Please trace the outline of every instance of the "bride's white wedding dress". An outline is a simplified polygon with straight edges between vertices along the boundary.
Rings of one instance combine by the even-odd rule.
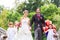
[[[21,24],[22,22],[22,25],[19,29],[19,30],[14,39],[15,40],[33,40],[31,32],[29,29],[29,27],[28,23],[29,19],[27,18],[23,19],[22,18]]]

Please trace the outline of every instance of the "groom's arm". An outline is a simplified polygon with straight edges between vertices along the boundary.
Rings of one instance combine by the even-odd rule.
[[[42,18],[42,26],[45,27],[46,26],[44,16],[42,15],[41,14]]]

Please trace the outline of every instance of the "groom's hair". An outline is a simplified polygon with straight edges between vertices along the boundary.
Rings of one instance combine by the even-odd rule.
[[[36,7],[36,11],[38,9],[41,10],[39,7],[37,8]]]

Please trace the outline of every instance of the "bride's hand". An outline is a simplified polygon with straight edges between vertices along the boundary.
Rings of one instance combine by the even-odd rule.
[[[29,27],[29,30],[31,30],[31,27]]]

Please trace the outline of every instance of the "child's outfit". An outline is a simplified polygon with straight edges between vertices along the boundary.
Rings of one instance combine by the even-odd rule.
[[[13,27],[9,27],[7,30],[7,40],[13,40],[17,32],[17,29]]]
[[[48,31],[47,40],[55,40],[54,36],[55,32],[54,34],[53,29],[48,29]]]

